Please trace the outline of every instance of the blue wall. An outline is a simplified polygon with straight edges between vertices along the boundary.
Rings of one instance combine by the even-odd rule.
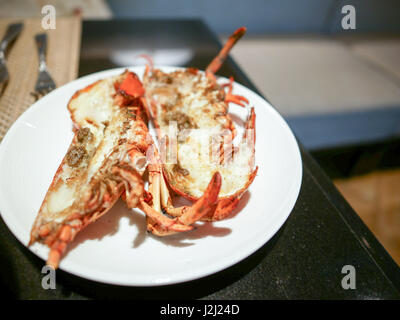
[[[400,0],[266,0],[144,0],[139,1],[125,0],[107,0],[113,12],[115,17],[158,18],[180,18],[201,17],[216,33],[230,33],[239,26],[245,25],[250,33],[269,33],[282,32],[321,33],[340,32],[342,15],[341,8],[347,4],[355,5],[356,11],[357,31],[390,32],[400,32]]]

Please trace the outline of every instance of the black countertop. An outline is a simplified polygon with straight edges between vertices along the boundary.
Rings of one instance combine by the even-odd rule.
[[[303,180],[300,195],[290,216],[278,233],[258,251],[236,265],[208,277],[176,285],[144,288],[111,286],[83,279],[59,270],[57,274],[57,290],[43,290],[41,286],[43,262],[17,241],[0,219],[0,251],[2,291],[14,297],[24,299],[153,298],[260,299],[400,299],[400,272],[397,265],[335,188],[332,183],[308,153],[301,147],[303,163]],[[132,52],[146,51],[150,53],[158,49],[188,49],[191,53],[182,65],[204,69],[219,50],[220,44],[215,35],[200,20],[114,20],[110,21],[84,21],[83,27],[80,68],[80,75],[120,66]],[[236,81],[257,92],[254,86],[232,59],[228,59],[218,74],[225,76],[233,75]],[[341,282],[344,276],[341,272],[344,265],[353,265],[356,271],[356,289],[342,289]],[[116,49],[126,53],[122,59],[114,54]]]

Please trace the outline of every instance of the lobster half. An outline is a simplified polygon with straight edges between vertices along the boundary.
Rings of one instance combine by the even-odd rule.
[[[221,173],[222,183],[216,210],[207,215],[203,216],[202,220],[211,221],[225,219],[238,204],[241,197],[253,181],[257,173],[258,167],[254,167],[255,153],[255,114],[254,107],[248,107],[249,101],[244,97],[232,93],[233,78],[227,83],[222,85],[218,84],[215,74],[224,62],[235,43],[243,36],[246,31],[244,27],[238,29],[232,34],[223,48],[209,65],[204,73],[192,67],[168,73],[154,68],[150,58],[145,70],[143,80],[146,100],[151,118],[156,128],[160,149],[165,151],[162,168],[167,184],[161,182],[160,189],[161,195],[166,194],[168,189],[167,185],[178,194],[190,200],[195,201],[201,198],[206,192],[208,183],[214,174]],[[234,103],[248,109],[248,115],[242,140],[237,147],[232,143],[236,135],[236,130],[228,111],[229,103]],[[170,199],[162,198],[162,209],[172,216],[179,217],[181,213],[176,211],[171,205]],[[175,130],[178,134],[176,139],[172,139],[170,132]],[[170,162],[168,156],[171,152],[177,156]]]
[[[144,102],[144,89],[136,74],[126,71],[121,75],[98,81],[75,93],[69,102],[68,107],[74,126],[74,136],[72,142],[57,171],[43,201],[31,231],[30,245],[36,242],[44,243],[50,247],[47,265],[57,268],[61,258],[67,247],[79,231],[105,214],[121,196],[129,208],[138,208],[146,214],[149,231],[160,236],[194,229],[192,224],[203,217],[213,215],[217,205],[219,192],[221,187],[221,177],[219,173],[213,174],[210,178],[207,188],[202,197],[190,207],[173,208],[167,188],[161,194],[157,191],[166,184],[163,176],[158,151],[150,135],[146,124],[147,118]],[[172,218],[162,213],[160,206],[161,200],[168,201],[169,208],[174,212],[176,217]],[[149,173],[149,185],[147,192],[144,187],[143,174],[147,169]]]

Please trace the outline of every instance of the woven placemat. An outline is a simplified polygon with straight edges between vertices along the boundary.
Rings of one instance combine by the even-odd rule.
[[[72,16],[68,17],[57,17],[55,30],[43,30],[41,24],[41,19],[25,19],[21,20],[11,19],[0,19],[0,39],[4,36],[8,23],[23,22],[24,27],[18,38],[8,50],[6,58],[10,78],[0,97],[0,142],[10,127],[21,114],[35,102],[35,98],[31,94],[34,90],[35,85],[38,73],[38,54],[34,36],[38,33],[46,32],[48,37],[47,54],[46,62],[51,75],[57,86],[58,87],[76,78],[78,70],[81,31],[81,20],[79,16]]]

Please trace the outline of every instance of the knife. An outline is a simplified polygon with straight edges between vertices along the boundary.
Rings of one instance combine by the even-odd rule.
[[[6,62],[5,58],[6,50],[10,43],[18,36],[21,31],[23,27],[23,23],[16,23],[14,24],[10,24],[8,27],[4,37],[3,38],[0,43],[0,86],[3,82],[7,82],[7,81],[9,77],[8,71],[6,66]]]

